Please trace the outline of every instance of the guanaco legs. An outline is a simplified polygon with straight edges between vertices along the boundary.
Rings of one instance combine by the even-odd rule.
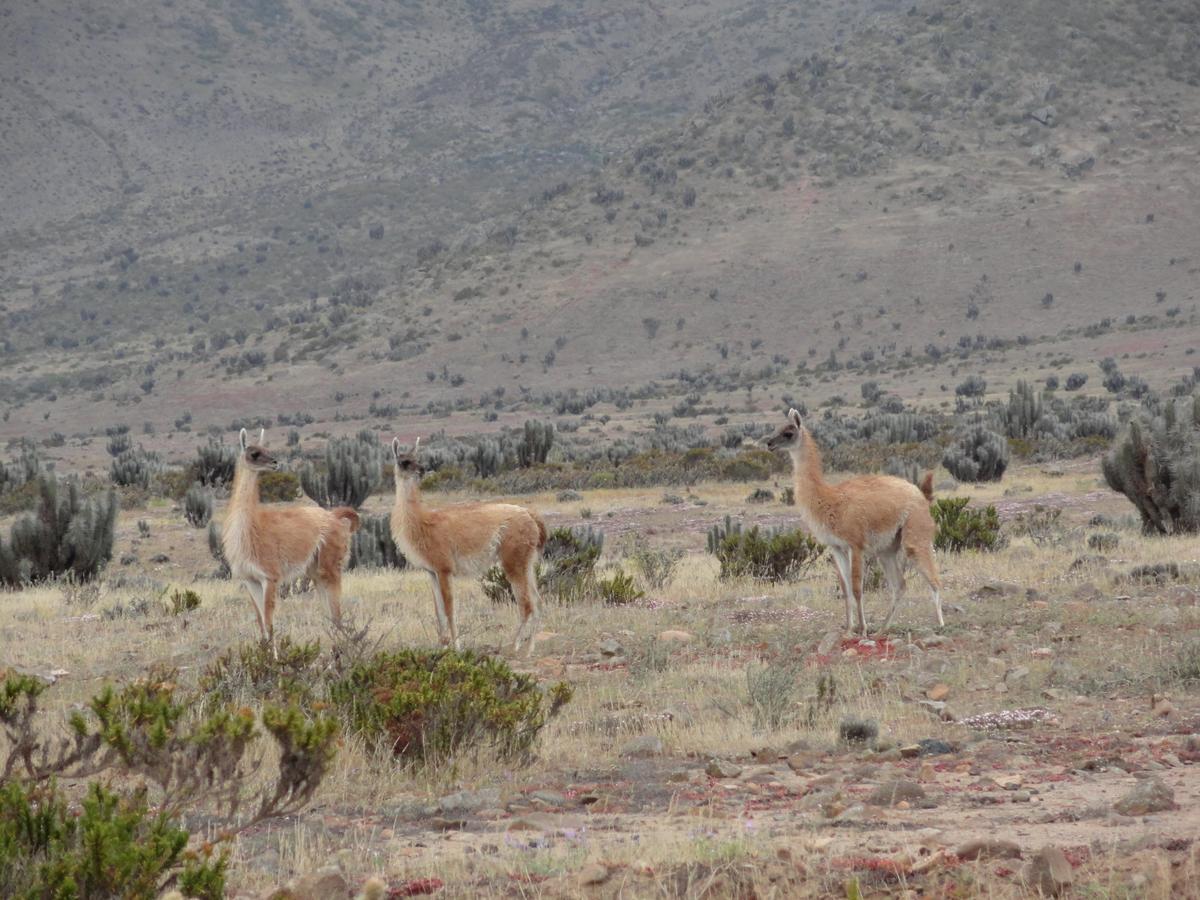
[[[277,470],[280,464],[262,445],[264,432],[260,431],[259,444],[248,444],[246,429],[240,431],[241,453],[237,460],[228,511],[222,529],[222,547],[233,579],[243,583],[251,595],[263,640],[274,645],[273,618],[278,588],[304,574],[313,580],[318,594],[327,600],[334,623],[340,623],[341,570],[349,554],[350,535],[359,528],[359,515],[351,508],[343,507],[327,510],[317,506],[294,504],[260,504],[258,478],[259,472]]]
[[[419,448],[419,438],[412,454],[403,453],[398,437],[391,445],[395,459],[396,499],[390,522],[392,535],[410,565],[427,571],[432,579],[440,642],[459,648],[451,581],[452,576],[480,574],[497,560],[519,603],[521,620],[513,640],[514,652],[520,652],[523,641],[528,640],[528,653],[532,654],[540,602],[536,580],[536,563],[548,535],[540,516],[518,505],[498,503],[479,503],[432,510],[423,505],[419,484],[424,471],[415,454]]]
[[[810,534],[828,547],[836,565],[846,605],[846,628],[855,631],[854,612],[859,633],[866,634],[863,600],[864,555],[870,551],[879,561],[892,594],[892,605],[880,631],[887,630],[905,588],[904,567],[910,559],[931,588],[938,626],[944,625],[940,594],[940,582],[934,558],[933,540],[936,530],[929,508],[932,498],[932,473],[927,473],[919,489],[904,479],[879,475],[853,477],[833,485],[824,480],[820,452],[796,409],[788,411],[788,422],[765,442],[769,450],[786,450],[792,458],[796,505]]]

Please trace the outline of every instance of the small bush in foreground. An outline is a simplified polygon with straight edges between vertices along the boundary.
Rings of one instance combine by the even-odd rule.
[[[969,498],[950,497],[937,499],[930,509],[937,527],[934,544],[937,549],[960,553],[965,550],[992,551],[1000,549],[1005,545],[1001,534],[999,516],[994,506],[990,505],[982,509],[968,509]]]
[[[90,784],[80,810],[72,809],[54,784],[25,784],[15,781],[0,786],[0,896],[15,898],[121,897],[130,900],[151,900],[176,880],[183,896],[217,900],[223,897],[227,858],[223,853],[206,861],[186,852],[189,834],[166,815],[150,811],[144,791],[121,797],[98,783]]]
[[[724,525],[716,525],[708,532],[708,551],[717,557],[721,565],[720,578],[727,579],[747,576],[770,581],[782,581],[796,578],[823,555],[824,547],[800,530],[760,529],[756,526],[744,532],[740,523],[733,523],[727,515]]]
[[[650,588],[660,591],[670,581],[678,564],[683,557],[684,551],[678,548],[666,549],[652,546],[643,538],[639,537],[629,558],[636,571]]]
[[[401,760],[417,765],[451,761],[464,750],[476,754],[486,750],[506,759],[526,756],[546,723],[571,697],[571,687],[561,682],[552,686],[545,697],[533,677],[513,672],[506,662],[468,652],[443,649],[382,652],[353,666],[345,676],[330,685],[330,697],[355,729],[370,741],[379,742]]]

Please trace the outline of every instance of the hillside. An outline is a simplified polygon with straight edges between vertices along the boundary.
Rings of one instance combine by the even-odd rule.
[[[279,165],[279,178],[249,179],[250,160],[206,152],[226,178],[187,202],[159,189],[132,192],[106,232],[103,212],[84,213],[48,233],[53,211],[5,238],[7,355],[2,436],[85,432],[115,421],[198,428],[304,412],[318,428],[477,431],[559,408],[565,391],[592,392],[599,409],[620,416],[595,389],[625,388],[648,400],[698,391],[716,408],[757,408],[748,387],[774,407],[783,394],[854,397],[863,378],[876,377],[910,403],[946,404],[958,373],[986,372],[995,390],[1017,378],[1092,366],[1103,356],[1128,357],[1122,368],[1160,384],[1191,368],[1196,322],[1197,147],[1200,20],[1187,3],[939,2],[861,10],[815,4],[799,14],[738,12],[751,34],[734,39],[730,8],[702,4],[653,26],[631,11],[616,18],[643,71],[606,83],[602,100],[532,123],[514,113],[529,85],[480,63],[537,59],[506,15],[507,52],[461,53],[440,79],[411,78],[422,141],[439,132],[433,120],[471,109],[473,138],[399,145],[365,99],[359,107],[331,88],[324,102],[306,88],[313,117],[330,108],[359,125],[354,151]],[[528,132],[542,150],[479,154],[502,119],[508,138]],[[313,23],[289,18],[284,40],[264,44],[265,59],[297,52]],[[679,78],[661,85],[649,75],[668,45],[684,47]],[[587,146],[574,163],[531,165],[529,159],[574,144]],[[430,7],[422,23],[458,35],[468,9],[439,20]],[[550,23],[597,33],[596,16],[585,11]],[[681,34],[717,42],[719,66]],[[147,243],[125,248],[116,235],[140,229]],[[163,212],[185,209],[183,226],[163,229]],[[779,39],[800,32],[823,39],[819,48]],[[585,96],[587,80],[577,75],[569,84],[566,94]],[[365,54],[346,63],[371,82]],[[739,87],[714,94],[735,68]],[[686,109],[678,125],[652,127]],[[436,86],[439,102],[415,99]],[[628,103],[657,104],[633,116]]]

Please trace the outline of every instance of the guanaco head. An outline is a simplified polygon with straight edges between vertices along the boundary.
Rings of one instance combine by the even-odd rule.
[[[774,434],[769,437],[766,442],[767,449],[772,451],[781,450],[789,451],[799,446],[804,429],[800,414],[793,408],[788,412],[787,422]]]
[[[394,437],[392,444],[392,450],[395,462],[395,469],[397,481],[402,480],[418,481],[425,473],[425,469],[421,464],[417,455],[420,438],[417,438],[412,453],[404,451],[398,437]]]
[[[239,439],[242,452],[241,459],[242,463],[253,471],[266,471],[279,469],[279,463],[262,444],[265,437],[265,429],[260,429],[260,435],[258,444],[249,444],[245,427],[240,432]]]

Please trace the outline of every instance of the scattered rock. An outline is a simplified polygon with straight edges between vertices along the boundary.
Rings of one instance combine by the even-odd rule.
[[[947,742],[939,739],[922,739],[917,742],[919,749],[920,756],[943,755],[955,752],[954,746]]]
[[[346,898],[350,896],[350,888],[344,876],[336,867],[326,867],[296,880],[282,895],[290,900],[335,900],[335,898]]]
[[[1170,700],[1164,697],[1155,702],[1152,709],[1152,713],[1157,717],[1168,718],[1173,717],[1176,713],[1175,707]]]
[[[665,630],[658,634],[658,641],[673,643],[689,643],[694,639],[692,634],[688,632],[680,630]]]
[[[538,790],[529,794],[529,799],[548,806],[561,807],[566,805],[568,801],[565,795],[559,792],[551,790]]]
[[[764,746],[751,750],[751,756],[758,762],[768,764],[772,764],[778,761],[782,757],[777,748],[769,746]]]
[[[961,860],[980,860],[1014,858],[1019,858],[1022,852],[1020,846],[1014,842],[1002,839],[977,839],[962,844],[954,852],[956,857]]]
[[[168,555],[164,553],[160,553],[152,556],[150,562],[157,564],[162,564],[169,563],[170,559]]]
[[[1114,803],[1113,808],[1117,813],[1127,816],[1142,816],[1157,812],[1173,810],[1178,808],[1175,802],[1173,789],[1158,777],[1151,777],[1140,780],[1129,794]]]
[[[1061,849],[1054,847],[1045,847],[1030,860],[1025,872],[1025,880],[1029,886],[1048,896],[1058,896],[1073,883],[1073,870],[1069,861]]]
[[[738,777],[742,772],[742,768],[734,763],[725,760],[715,759],[710,760],[705,769],[706,774],[712,777],[725,779]]]
[[[612,657],[624,654],[624,647],[620,642],[614,639],[607,639],[597,644],[597,648],[602,655],[606,657]]]
[[[1013,596],[1022,593],[1023,589],[1018,585],[1010,582],[998,581],[988,581],[983,584],[977,589],[975,593],[978,598],[990,598],[1008,596]]]
[[[824,635],[819,642],[816,649],[816,653],[821,656],[827,656],[833,652],[840,642],[842,637],[842,632],[839,630],[831,630]]]
[[[665,753],[665,747],[661,738],[655,735],[641,735],[626,743],[621,751],[621,756],[631,758],[648,758],[660,756]]]
[[[1031,657],[1037,659],[1048,659],[1053,657],[1054,653],[1053,649],[1048,647],[1040,647],[1032,649],[1030,652]]]
[[[583,886],[596,886],[604,883],[610,878],[610,870],[604,863],[592,863],[584,867],[579,874],[579,883]]]
[[[882,784],[870,795],[869,800],[872,804],[879,806],[895,806],[901,802],[907,802],[911,804],[917,801],[925,799],[927,793],[918,783],[905,779],[896,779]]]
[[[914,758],[920,755],[921,749],[918,744],[913,744],[899,747],[901,758],[905,759]]]
[[[1052,127],[1057,124],[1057,118],[1055,106],[1050,105],[1046,105],[1030,112],[1029,117],[1040,124],[1047,127]]]
[[[1030,673],[1029,667],[1023,666],[1016,666],[1005,673],[1004,680],[1007,685],[1011,686],[1022,681],[1028,677]]]
[[[1071,599],[1081,602],[1094,602],[1102,599],[1103,595],[1099,588],[1092,583],[1088,582],[1076,588],[1071,595]]]
[[[939,682],[926,691],[926,698],[932,701],[943,701],[947,699],[950,694],[950,689],[948,685],[943,682]]]
[[[565,825],[558,816],[546,813],[533,812],[515,817],[509,821],[506,830],[511,831],[529,830],[556,833]]]
[[[461,791],[444,796],[437,801],[437,808],[443,814],[465,813],[473,812],[486,807],[494,807],[500,805],[500,793],[498,789],[489,788],[476,791]]]
[[[1167,602],[1179,607],[1193,607],[1200,604],[1200,593],[1190,587],[1183,585],[1174,585],[1167,592],[1165,598]]]

